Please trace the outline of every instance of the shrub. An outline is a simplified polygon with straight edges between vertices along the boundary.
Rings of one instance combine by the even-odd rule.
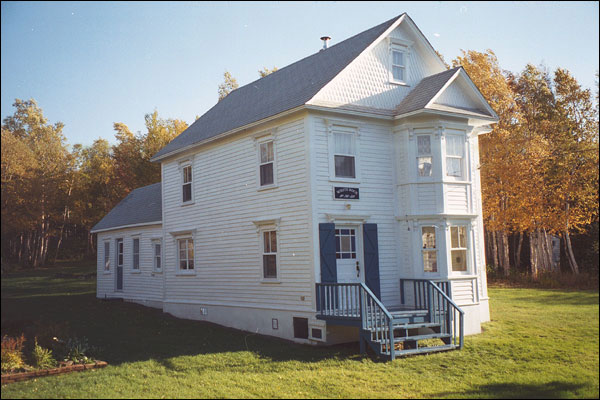
[[[24,334],[17,338],[9,337],[5,335],[2,339],[1,346],[1,368],[2,372],[9,372],[23,367],[26,365],[23,361],[23,353],[22,353],[25,340]]]
[[[31,360],[32,364],[35,368],[42,369],[52,368],[57,364],[53,357],[51,350],[42,347],[38,344],[36,338],[32,354]]]
[[[95,346],[90,346],[86,337],[79,338],[73,337],[63,341],[59,339],[55,339],[56,344],[55,349],[58,356],[64,361],[71,361],[74,363],[85,363],[90,361],[97,354],[98,350]]]

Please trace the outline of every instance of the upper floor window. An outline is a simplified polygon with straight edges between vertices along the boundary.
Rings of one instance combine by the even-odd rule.
[[[134,238],[133,240],[132,263],[132,269],[135,270],[139,270],[140,266],[140,239],[138,238]]]
[[[356,178],[356,155],[355,136],[353,133],[339,132],[333,132],[334,150],[334,158],[335,178]]]
[[[109,271],[110,269],[110,243],[111,242],[108,241],[104,242],[104,269],[105,271]]]
[[[450,226],[451,240],[451,257],[452,271],[457,271],[462,272],[467,271],[467,226]]]
[[[427,177],[432,176],[432,162],[431,139],[431,135],[417,135],[417,160],[418,176],[423,177]]]
[[[272,140],[260,143],[259,147],[260,157],[260,164],[259,168],[260,180],[260,186],[267,186],[275,184],[274,175],[275,154],[274,151],[274,142]]]
[[[182,202],[184,203],[192,201],[192,183],[193,179],[192,174],[192,164],[187,164],[182,167]]]
[[[433,226],[421,226],[422,246],[422,251],[423,267],[425,272],[437,272],[437,258],[436,235],[436,228]]]
[[[446,135],[446,166],[447,176],[459,177],[463,177],[463,169],[464,147],[464,141],[462,137],[457,135]]]

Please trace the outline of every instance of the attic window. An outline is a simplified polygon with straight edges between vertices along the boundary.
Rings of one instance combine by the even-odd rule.
[[[407,47],[393,44],[391,47],[390,52],[390,80],[394,83],[406,84],[408,75],[408,59],[409,53]]]

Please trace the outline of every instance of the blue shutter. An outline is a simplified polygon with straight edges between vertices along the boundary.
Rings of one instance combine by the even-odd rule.
[[[365,270],[365,283],[374,294],[381,300],[380,291],[379,257],[378,254],[378,245],[377,224],[363,224],[363,231],[364,252]]]
[[[320,254],[321,283],[336,283],[337,281],[336,254],[335,235],[335,225],[332,223],[319,223]]]

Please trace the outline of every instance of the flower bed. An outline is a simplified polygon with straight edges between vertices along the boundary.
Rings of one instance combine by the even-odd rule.
[[[102,368],[108,365],[105,361],[96,361],[94,363],[82,364],[75,364],[54,368],[24,372],[1,374],[1,384],[11,383],[30,379],[43,376],[56,375],[77,371],[88,370],[98,368]]]

